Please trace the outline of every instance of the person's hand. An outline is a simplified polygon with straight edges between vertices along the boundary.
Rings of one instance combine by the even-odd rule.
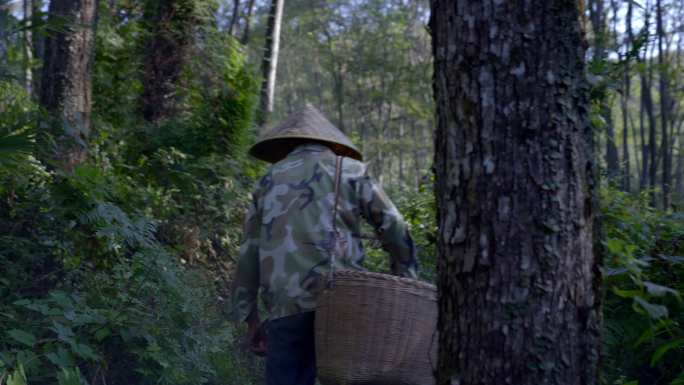
[[[258,356],[262,357],[266,356],[267,352],[267,340],[265,332],[263,327],[259,319],[258,315],[253,315],[247,320],[248,324],[248,342],[250,351],[254,354]]]

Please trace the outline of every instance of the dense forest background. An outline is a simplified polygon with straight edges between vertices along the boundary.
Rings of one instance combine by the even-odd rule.
[[[431,4],[415,0],[164,0],[0,0],[0,281],[0,384],[255,384],[261,381],[261,362],[246,351],[242,327],[231,322],[229,288],[241,235],[241,222],[253,183],[266,167],[245,154],[261,130],[308,102],[317,106],[361,148],[375,177],[383,184],[409,222],[418,245],[422,279],[434,282],[437,232],[432,166],[435,119],[430,31],[427,26]],[[592,123],[601,178],[604,313],[602,382],[606,384],[684,384],[684,280],[684,2],[677,0],[590,0],[582,3],[587,41]],[[386,272],[387,259],[376,243],[367,242],[369,268]],[[276,73],[272,108],[266,100],[268,75]]]

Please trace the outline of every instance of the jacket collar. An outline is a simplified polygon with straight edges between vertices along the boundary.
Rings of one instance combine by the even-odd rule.
[[[326,146],[322,144],[316,143],[306,143],[298,146],[292,151],[288,155],[288,157],[305,153],[318,153],[328,151],[333,151]]]

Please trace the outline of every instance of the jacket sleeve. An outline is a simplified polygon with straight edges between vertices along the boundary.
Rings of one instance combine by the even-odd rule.
[[[412,239],[409,233],[408,226],[397,209],[382,189],[366,172],[357,182],[357,193],[359,197],[361,214],[364,218],[374,229],[382,244],[383,249],[390,255],[392,273],[400,276],[413,278],[417,277],[417,269],[416,250]]]
[[[244,224],[244,239],[240,249],[237,269],[233,283],[232,295],[233,311],[234,318],[239,322],[245,321],[252,311],[256,310],[259,285],[259,243],[261,216],[256,197],[255,197],[248,211]]]

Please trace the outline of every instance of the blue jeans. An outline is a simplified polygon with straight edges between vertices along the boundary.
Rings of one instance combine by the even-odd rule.
[[[266,326],[268,352],[266,359],[266,385],[315,385],[316,369],[314,334],[314,312],[307,312],[269,321]]]

